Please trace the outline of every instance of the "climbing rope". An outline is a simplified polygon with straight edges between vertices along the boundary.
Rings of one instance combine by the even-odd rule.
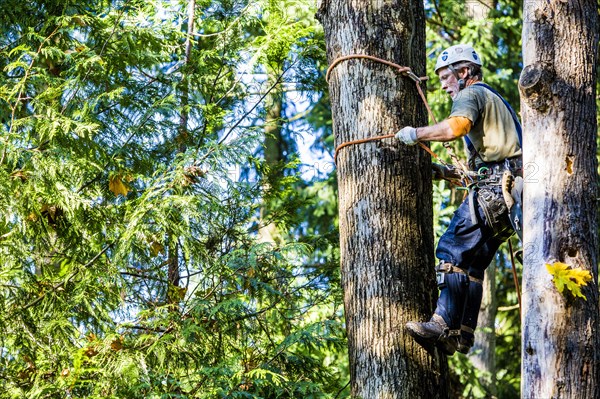
[[[332,70],[339,64],[344,61],[352,59],[367,59],[387,65],[397,70],[401,74],[409,78],[414,81],[418,92],[434,124],[438,123],[436,119],[421,87],[420,83],[427,80],[429,77],[419,77],[412,71],[410,67],[404,66],[373,56],[357,54],[353,54],[338,58],[332,62],[326,73],[326,79],[328,82]],[[334,154],[334,162],[337,162],[337,157],[340,150],[345,147],[362,143],[381,140],[394,137],[394,134],[388,134],[364,139],[354,140],[342,143],[336,147]],[[454,152],[450,144],[445,141],[443,144],[455,165],[466,183],[468,176],[467,169]],[[419,145],[432,156],[447,166],[447,163],[442,160],[428,147],[419,141]]]
[[[519,308],[519,313],[521,317],[522,315],[522,308],[521,293],[519,284],[519,280],[517,274],[516,266],[514,258],[514,254],[512,244],[509,237],[508,242],[509,250],[511,262],[513,278],[517,295],[517,297]]]

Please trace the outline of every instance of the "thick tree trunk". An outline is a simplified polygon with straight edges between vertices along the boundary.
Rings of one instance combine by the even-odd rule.
[[[341,268],[349,347],[352,397],[365,399],[378,398],[448,398],[447,364],[445,357],[434,351],[427,353],[405,333],[404,324],[410,320],[426,320],[431,316],[437,293],[434,273],[431,177],[431,161],[427,153],[418,147],[401,146],[393,139],[346,147],[339,153],[337,164],[339,187],[339,201]],[[425,72],[424,15],[422,1],[325,1],[320,4],[318,17],[324,26],[329,63],[341,56],[352,54],[370,55],[411,67],[418,76]],[[333,70],[329,84],[336,143],[391,133],[404,126],[421,126],[427,124],[426,113],[412,81],[398,74],[387,66],[365,59],[344,61]]]
[[[522,398],[600,398],[599,366],[600,356],[598,328],[598,293],[597,278],[598,248],[596,135],[597,129],[595,93],[598,41],[598,6],[596,0],[563,1],[526,1],[524,6],[523,41],[524,68],[520,80],[524,134],[525,187],[524,192],[524,260],[523,286]],[[595,279],[581,290],[588,300],[558,293],[544,264],[556,261],[590,271]]]

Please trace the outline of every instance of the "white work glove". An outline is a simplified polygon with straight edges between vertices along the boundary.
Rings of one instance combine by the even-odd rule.
[[[414,145],[418,142],[417,136],[417,132],[416,128],[408,126],[407,126],[398,131],[395,135],[396,138],[403,143],[407,145]]]

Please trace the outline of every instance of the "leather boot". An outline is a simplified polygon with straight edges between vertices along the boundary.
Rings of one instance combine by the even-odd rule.
[[[434,314],[429,322],[408,322],[406,325],[407,332],[420,344],[426,348],[432,345],[438,346],[445,354],[450,355],[454,354],[457,349],[458,343],[458,337],[454,336],[447,336],[450,330],[442,317],[436,314]]]

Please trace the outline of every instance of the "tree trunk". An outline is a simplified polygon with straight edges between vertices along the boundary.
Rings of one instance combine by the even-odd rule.
[[[524,154],[525,174],[524,203],[524,260],[523,285],[522,398],[600,398],[599,379],[598,291],[597,280],[598,248],[596,135],[597,129],[595,93],[598,41],[598,8],[596,0],[583,0],[568,2],[527,0],[524,5],[523,42],[524,69],[519,82],[524,126]],[[558,292],[545,266],[558,261],[590,271],[595,278],[581,290],[588,300]]]
[[[417,146],[411,147],[398,144],[394,138],[342,148],[337,160],[339,188],[339,215],[341,271],[348,338],[352,397],[365,399],[376,398],[448,398],[448,374],[446,358],[436,351],[426,352],[405,332],[404,324],[410,320],[426,320],[431,316],[437,293],[434,274],[431,175],[431,161],[428,154]],[[318,17],[324,27],[329,64],[341,56],[352,54],[370,55],[411,67],[418,76],[425,72],[424,15],[422,1],[325,1],[320,4]],[[426,113],[412,81],[398,74],[389,67],[369,60],[346,60],[333,70],[329,84],[336,144],[358,139],[392,133],[404,126],[424,126],[427,122]]]
[[[496,271],[496,260],[493,260],[485,272],[485,278],[483,284],[483,296],[478,319],[478,327],[475,333],[475,340],[474,345],[469,355],[471,362],[475,368],[483,373],[483,379],[481,383],[494,398],[497,393],[496,380],[496,359],[495,355],[496,345],[495,321],[497,312],[496,287],[495,275]]]
[[[168,233],[167,238],[168,251],[167,294],[167,302],[171,307],[172,311],[176,309],[176,304],[181,300],[179,290],[180,277],[179,260],[179,247],[177,242],[177,238]],[[187,70],[182,77],[180,102],[181,104],[181,111],[178,129],[178,136],[175,138],[179,145],[178,151],[182,153],[186,151],[189,138],[188,124],[189,118],[189,84]],[[188,24],[186,42],[185,41],[184,65],[188,65],[190,60],[192,48],[192,43],[191,39],[194,33],[195,5],[195,0],[191,0],[188,5]]]
[[[275,178],[275,174],[281,175],[280,164],[284,157],[282,147],[282,124],[283,94],[280,83],[273,87],[272,86],[279,78],[280,71],[275,71],[267,66],[268,74],[268,86],[273,88],[266,98],[265,105],[266,109],[263,148],[264,158],[269,168],[268,173],[272,176],[265,176],[265,181],[269,181]],[[276,224],[268,220],[268,203],[263,203],[260,212],[260,225],[258,233],[258,241],[268,243],[275,243],[279,238]],[[268,190],[268,182],[264,189]],[[285,62],[282,58],[281,65]]]
[[[268,165],[276,165],[283,160],[282,139],[282,119],[283,97],[283,93],[281,89],[281,85],[276,85],[271,91],[266,98],[265,137],[263,144],[264,158]],[[278,79],[277,72],[270,71],[269,88]]]
[[[181,110],[177,140],[179,145],[179,152],[185,152],[187,148],[187,143],[189,140],[188,124],[189,116],[189,83],[187,71],[184,69],[184,73],[181,84]],[[194,34],[195,4],[195,0],[190,0],[188,4],[188,18],[187,35],[185,44],[184,65],[188,66],[190,60],[193,43],[191,39]]]

